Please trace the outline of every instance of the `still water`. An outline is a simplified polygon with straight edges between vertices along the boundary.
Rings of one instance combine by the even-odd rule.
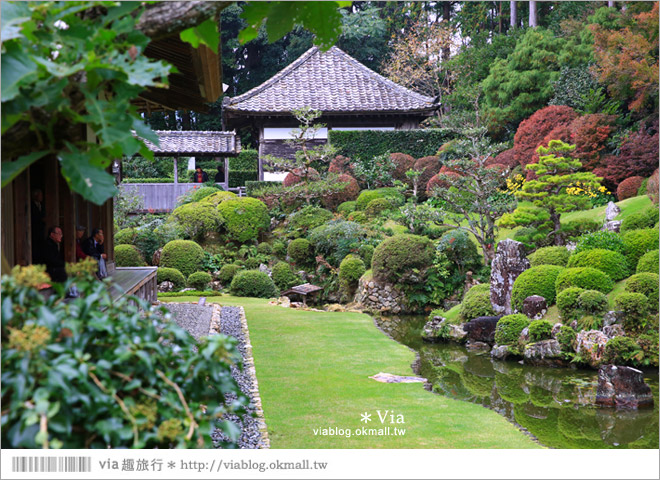
[[[594,407],[597,383],[597,372],[593,370],[535,367],[520,364],[516,361],[499,361],[491,359],[488,353],[474,353],[457,344],[429,344],[422,341],[420,334],[427,318],[417,316],[376,318],[377,325],[392,338],[416,351],[419,355],[418,374],[428,379],[434,393],[478,404],[495,411],[531,434],[543,445],[552,448],[648,448],[657,449],[659,445],[658,370],[644,371],[644,378],[654,394],[654,408],[626,411]]]

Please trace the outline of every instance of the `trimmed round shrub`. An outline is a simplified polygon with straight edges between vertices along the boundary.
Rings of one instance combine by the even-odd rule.
[[[354,211],[348,215],[347,219],[352,222],[357,222],[355,223],[363,224],[368,222],[368,218],[364,211]]]
[[[639,189],[644,179],[643,177],[639,176],[633,176],[624,180],[618,185],[617,190],[617,196],[620,201],[636,196]]]
[[[365,244],[361,244],[358,250],[359,256],[364,260],[365,266],[369,266],[372,264],[372,260],[373,254],[375,249],[373,245]]]
[[[355,211],[357,202],[355,201],[345,201],[338,206],[336,210],[340,214],[345,216]]]
[[[360,189],[358,182],[355,178],[347,174],[341,174],[336,178],[335,183],[345,183],[343,190],[337,192],[324,195],[321,199],[322,204],[327,208],[334,211],[342,202],[355,200],[358,196]]]
[[[183,274],[178,270],[174,268],[164,267],[157,267],[157,283],[159,284],[165,281],[172,282],[175,290],[183,289],[186,283],[186,280]]]
[[[557,293],[569,287],[577,287],[592,290],[597,290],[603,293],[608,293],[614,288],[614,282],[607,274],[597,269],[589,267],[577,267],[575,268],[569,268],[565,269],[557,276],[555,285]]]
[[[587,315],[599,316],[607,312],[608,308],[608,300],[606,295],[599,291],[595,290],[586,290],[579,294],[578,301],[579,307],[582,312]]]
[[[174,240],[166,244],[163,248],[160,261],[160,266],[174,268],[180,271],[186,277],[195,272],[201,269],[202,263],[204,259],[204,251],[198,244],[193,241],[187,240]]]
[[[660,254],[659,250],[655,250],[646,253],[639,259],[636,270],[636,273],[642,273],[646,272],[659,274],[660,267],[659,269],[660,259]]]
[[[659,246],[658,235],[658,230],[654,228],[635,230],[627,232],[622,236],[623,240],[624,251],[622,252],[628,259],[629,265],[636,266],[640,258],[646,253],[653,250],[658,250]]]
[[[660,219],[660,209],[656,206],[648,206],[643,212],[647,219],[647,225],[652,228]]]
[[[542,265],[555,265],[565,267],[569,261],[570,253],[565,247],[558,246],[541,247],[528,257],[530,262],[531,267],[534,267]]]
[[[297,168],[287,174],[283,181],[283,187],[289,187],[295,185],[302,182],[303,180],[302,174],[303,170]],[[320,176],[317,170],[309,167],[307,177],[309,181],[319,180]]]
[[[287,246],[285,242],[281,240],[276,240],[273,242],[272,249],[272,254],[273,254],[279,258],[285,258],[287,253]]]
[[[612,280],[617,281],[621,280],[629,275],[626,258],[620,253],[604,249],[591,249],[593,250],[584,251],[571,256],[568,262],[568,268],[579,267],[590,267],[595,268],[607,274]]]
[[[291,215],[288,220],[287,231],[290,236],[298,237],[303,236],[306,232],[326,223],[333,218],[332,212],[323,208],[313,205],[307,205]]]
[[[281,290],[285,290],[290,288],[294,286],[300,282],[300,278],[294,273],[290,265],[287,262],[281,261],[273,266],[271,279],[272,278],[276,286]]]
[[[512,314],[503,316],[497,323],[495,333],[495,342],[499,345],[512,345],[517,343],[523,329],[530,325],[530,320],[525,314]]]
[[[182,228],[185,236],[191,239],[202,241],[207,234],[218,231],[223,222],[223,218],[215,206],[209,203],[196,202],[185,204],[176,208],[171,214]]]
[[[268,230],[270,223],[270,218],[267,207],[264,203],[257,199],[249,197],[238,197],[240,198],[229,199],[224,201],[218,205],[217,209],[225,220],[225,228],[228,234],[236,241],[243,243],[256,238],[262,232]]]
[[[385,198],[376,198],[368,203],[363,212],[369,217],[377,217],[383,212],[391,209],[392,207],[391,203]]]
[[[444,255],[453,265],[451,266],[461,272],[465,272],[470,270],[477,271],[481,265],[481,259],[476,245],[467,232],[461,229],[453,229],[443,234],[436,246],[436,252],[440,255]]]
[[[529,325],[529,337],[531,342],[536,342],[552,338],[552,331],[553,325],[550,321],[541,319],[532,321]]]
[[[419,283],[422,276],[418,272],[425,271],[433,264],[434,252],[433,243],[426,237],[408,234],[401,234],[390,237],[377,246],[373,254],[372,263],[373,273],[375,278],[393,283]]]
[[[359,256],[350,254],[341,261],[339,272],[339,279],[342,284],[349,287],[355,286],[362,275],[365,273],[366,269],[365,264]]]
[[[146,266],[145,262],[139,250],[134,245],[116,245],[114,249],[115,261],[117,267],[131,267]]]
[[[390,157],[394,165],[394,170],[392,171],[392,175],[393,179],[398,180],[405,183],[410,183],[410,179],[408,179],[405,173],[412,168],[415,163],[415,159],[410,155],[404,153],[400,153],[391,153]]]
[[[320,254],[333,266],[338,267],[341,261],[345,256],[354,251],[364,244],[369,235],[368,231],[358,223],[341,219],[337,219],[329,222],[312,230],[308,236],[309,240],[313,245],[316,253]]]
[[[421,193],[425,194],[425,188],[428,184],[431,178],[439,172],[441,167],[441,162],[439,156],[428,156],[417,159],[413,167],[416,170],[421,170],[422,172],[418,179]]]
[[[658,313],[659,289],[659,275],[655,273],[645,272],[631,276],[626,282],[624,290],[627,292],[636,293],[640,293],[644,295],[648,298],[648,308],[650,313]]]
[[[472,287],[465,295],[460,307],[460,315],[467,321],[468,321],[481,316],[493,316],[495,313],[492,306],[490,298],[490,284],[479,284]]]
[[[193,288],[197,290],[205,290],[208,285],[212,280],[212,276],[206,272],[195,272],[189,276],[187,282],[187,286]]]
[[[356,210],[364,210],[369,203],[371,201],[378,198],[386,198],[389,200],[393,207],[400,206],[405,202],[405,197],[395,188],[388,187],[384,188],[380,188],[375,190],[365,190],[360,193],[356,201]]]
[[[603,358],[604,362],[608,364],[625,365],[636,365],[635,356],[641,353],[641,348],[634,339],[624,336],[618,336],[609,340],[605,346]]]
[[[556,295],[555,284],[557,277],[565,268],[555,265],[539,265],[541,266],[531,268],[521,273],[516,279],[512,288],[511,301],[512,307],[521,312],[525,298],[534,295],[539,295],[545,298],[548,306],[554,304]]]
[[[568,287],[557,294],[556,302],[561,318],[565,320],[575,320],[580,316],[578,296],[586,290],[578,287]]]
[[[279,295],[279,291],[271,278],[264,272],[257,270],[245,270],[236,273],[231,283],[231,290],[234,295],[247,297],[270,298]]]
[[[646,317],[648,310],[648,298],[644,295],[640,293],[627,293],[625,292],[620,294],[616,297],[614,305],[616,310],[623,312],[625,319],[625,324],[630,326],[630,323],[639,321]]]
[[[244,260],[244,265],[246,269],[258,269],[261,263],[262,263],[260,259],[255,257],[250,257]]]
[[[619,230],[623,233],[630,231],[648,228],[652,228],[658,221],[658,208],[652,206],[644,210],[632,214],[623,219]]]
[[[622,237],[618,233],[607,231],[597,231],[580,237],[574,250],[573,255],[577,254],[584,251],[598,248],[615,251],[625,255],[625,251]]]
[[[570,352],[574,351],[576,340],[577,334],[573,328],[567,325],[562,325],[559,330],[556,336],[556,339],[564,351]]]
[[[287,251],[288,255],[296,265],[310,265],[314,263],[314,249],[310,241],[304,238],[300,238],[294,240],[289,243]]]
[[[328,168],[328,173],[342,174],[346,174],[353,175],[353,166],[350,158],[340,155],[338,155],[330,161]]]
[[[208,203],[216,206],[226,200],[238,198],[236,194],[232,192],[222,191],[217,191],[217,190],[213,193],[205,197],[200,201],[203,203]]]
[[[270,256],[273,252],[273,248],[270,244],[265,242],[262,242],[258,244],[257,248],[257,252],[260,254]]]
[[[241,266],[234,264],[227,264],[222,267],[219,272],[218,276],[218,280],[224,285],[230,284],[236,273],[241,270]]]
[[[133,228],[125,228],[120,230],[116,233],[114,237],[114,241],[115,245],[130,245],[134,244],[135,239],[137,235],[137,229]]]
[[[198,202],[207,197],[219,191],[217,187],[204,186],[204,187],[194,189],[193,191],[189,192],[186,203]]]

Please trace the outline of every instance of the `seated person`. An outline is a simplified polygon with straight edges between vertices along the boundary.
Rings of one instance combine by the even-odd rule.
[[[193,183],[205,183],[209,181],[208,174],[202,170],[203,169],[199,166],[198,166],[193,174]]]
[[[82,239],[84,235],[86,228],[83,226],[78,226],[76,230],[76,260],[77,262],[85,259],[88,256],[83,252],[82,245],[83,241]]]
[[[100,279],[106,277],[107,273],[105,261],[108,257],[104,252],[104,237],[103,230],[99,228],[94,228],[90,237],[82,243],[82,250],[86,255],[96,259],[99,263],[99,271],[97,275]]]
[[[61,228],[58,226],[53,226],[48,229],[48,236],[45,241],[45,250],[42,254],[46,264],[46,271],[54,282],[62,283],[67,280],[63,250],[61,245],[63,234]]]

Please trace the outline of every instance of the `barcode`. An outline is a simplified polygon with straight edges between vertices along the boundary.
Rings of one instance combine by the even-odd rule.
[[[81,456],[73,457],[57,457],[35,456],[12,457],[12,472],[91,472],[91,457],[85,457]]]

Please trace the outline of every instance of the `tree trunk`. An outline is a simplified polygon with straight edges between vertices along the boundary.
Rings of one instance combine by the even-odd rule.
[[[552,232],[554,244],[557,246],[561,246],[563,244],[563,240],[559,234],[561,228],[560,219],[560,213],[556,212],[554,208],[550,208],[550,219],[553,223],[553,232]]]
[[[164,38],[188,28],[197,26],[206,19],[215,16],[233,2],[182,1],[176,1],[174,2],[164,2],[158,3],[148,6],[140,18],[137,28],[153,40]]]
[[[538,25],[537,14],[537,1],[533,1],[529,0],[529,27],[537,27]]]
[[[511,28],[515,28],[518,26],[517,7],[517,1],[510,1],[510,24]]]
[[[615,8],[615,1],[608,1],[607,4],[607,6],[611,8]]]
[[[453,2],[447,1],[443,2],[443,18],[444,22],[448,25],[450,21],[451,17],[451,3]],[[450,56],[450,49],[449,45],[442,48],[442,59],[443,63],[449,60]]]

